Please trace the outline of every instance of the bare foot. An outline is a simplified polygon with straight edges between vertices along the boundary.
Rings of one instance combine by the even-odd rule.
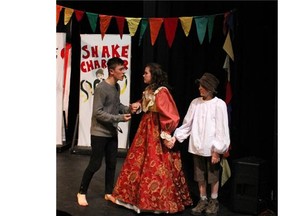
[[[88,206],[88,203],[86,199],[86,195],[84,194],[82,194],[78,193],[77,196],[78,204],[81,206]]]
[[[105,198],[104,196],[105,200],[110,201],[114,203],[116,202],[116,199],[110,194],[105,194]]]

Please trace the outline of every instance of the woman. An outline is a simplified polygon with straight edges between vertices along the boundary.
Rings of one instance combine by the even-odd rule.
[[[144,112],[130,149],[124,162],[115,186],[112,195],[116,200],[116,203],[130,209],[134,210],[138,213],[142,212],[165,213],[173,213],[183,211],[186,206],[191,206],[192,202],[182,167],[180,152],[172,149],[171,135],[177,126],[180,120],[178,111],[175,103],[169,91],[167,74],[162,69],[160,65],[156,63],[150,63],[146,65],[144,73],[144,82],[147,86],[144,91],[141,100],[132,104],[132,108],[137,110],[137,113]]]

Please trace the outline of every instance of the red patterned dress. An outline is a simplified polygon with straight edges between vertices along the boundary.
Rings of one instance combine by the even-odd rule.
[[[183,172],[181,159],[179,151],[168,149],[162,142],[163,134],[169,135],[175,130],[180,120],[178,111],[175,103],[167,88],[161,87],[154,92],[146,90],[143,93],[142,102],[142,107],[143,115],[131,146],[128,152],[117,180],[112,194],[116,199],[116,203],[130,209],[134,210],[138,213],[142,212],[167,213],[174,213],[185,210],[185,206],[191,206],[192,202],[186,180]]]

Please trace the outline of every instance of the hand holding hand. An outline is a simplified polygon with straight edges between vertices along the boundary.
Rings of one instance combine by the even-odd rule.
[[[174,146],[174,142],[171,141],[173,140],[167,141],[169,140],[164,139],[164,143],[167,148],[172,149]]]
[[[124,114],[124,120],[125,122],[130,120],[131,118],[131,114]]]
[[[130,109],[131,113],[136,113],[136,112],[140,107],[140,103],[139,102],[135,102],[135,103],[130,104]]]

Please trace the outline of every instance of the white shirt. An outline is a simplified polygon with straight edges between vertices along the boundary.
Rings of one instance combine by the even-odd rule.
[[[198,97],[191,102],[185,117],[181,126],[175,130],[174,135],[177,140],[181,143],[190,135],[189,142],[188,152],[198,155],[205,156],[211,156],[212,151],[222,154],[227,150],[230,144],[230,139],[228,121],[228,116],[226,103],[222,99],[215,97],[213,99],[205,101],[202,97]]]

